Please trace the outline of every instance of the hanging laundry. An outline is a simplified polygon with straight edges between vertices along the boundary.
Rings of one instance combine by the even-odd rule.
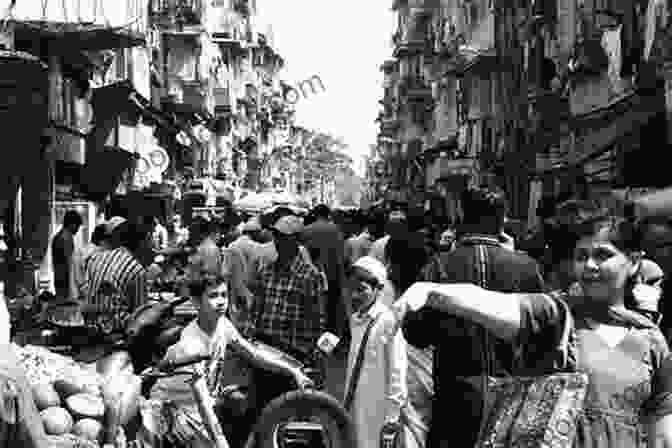
[[[609,60],[609,63],[607,71],[610,84],[614,93],[621,93],[623,89],[622,83],[621,72],[622,59],[621,58],[621,36],[622,24],[614,28],[606,30],[603,33],[601,42],[605,52]]]
[[[647,9],[646,16],[644,39],[644,60],[648,61],[653,49],[658,31],[666,28],[668,23],[668,15],[667,0],[649,0],[649,4]]]
[[[642,19],[641,8],[637,1],[631,2],[623,2],[623,9],[616,11],[622,15],[621,53],[622,57],[621,76],[624,78],[632,77],[635,73],[641,58],[643,45],[642,44]]]

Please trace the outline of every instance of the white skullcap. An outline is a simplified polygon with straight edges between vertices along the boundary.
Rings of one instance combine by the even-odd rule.
[[[362,269],[366,271],[371,275],[383,286],[387,281],[387,270],[385,266],[382,262],[375,258],[370,256],[363,256],[356,261],[353,265],[353,267],[357,267]]]

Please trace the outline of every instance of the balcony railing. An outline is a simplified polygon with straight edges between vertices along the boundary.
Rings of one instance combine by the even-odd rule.
[[[202,25],[203,13],[203,0],[153,0],[150,6],[150,13],[153,23],[167,27],[197,26]]]
[[[427,81],[423,78],[417,76],[403,77],[399,86],[399,91],[400,95],[410,98],[422,99],[423,98],[432,99],[432,94],[431,87]]]

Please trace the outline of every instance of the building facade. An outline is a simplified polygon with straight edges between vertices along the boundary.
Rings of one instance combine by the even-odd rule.
[[[621,4],[596,0],[560,0],[553,2],[469,0],[393,1],[399,27],[393,37],[394,59],[383,63],[384,81],[379,143],[384,153],[393,190],[404,184],[409,191],[398,190],[398,196],[417,201],[438,200],[450,221],[460,218],[458,195],[469,183],[495,183],[507,190],[512,216],[529,219],[531,225],[541,196],[608,196],[610,189],[666,185],[663,173],[653,175],[648,163],[667,144],[668,122],[665,110],[665,82],[670,51],[665,52],[669,31],[667,3],[654,0]],[[643,144],[643,135],[657,136],[658,145]]]
[[[147,217],[166,216],[176,211],[170,204],[193,177],[217,179],[228,187],[258,189],[266,185],[266,174],[272,167],[272,156],[285,147],[293,117],[277,76],[284,62],[273,45],[270,28],[257,22],[255,1],[155,0],[148,2],[133,0],[45,0],[41,2],[17,2],[0,36],[0,43],[6,51],[0,57],[8,88],[7,98],[15,98],[1,108],[8,116],[32,123],[34,130],[7,140],[17,142],[26,158],[6,159],[0,203],[0,218],[9,250],[1,259],[2,278],[9,283],[8,294],[14,294],[22,285],[29,290],[50,287],[52,272],[49,245],[52,236],[59,231],[66,210],[78,210],[86,222],[78,237],[78,246],[87,243],[96,224],[108,214],[125,214],[145,223]],[[18,121],[6,120],[3,129],[8,137],[16,133]],[[0,7],[9,8],[11,2],[0,2]]]

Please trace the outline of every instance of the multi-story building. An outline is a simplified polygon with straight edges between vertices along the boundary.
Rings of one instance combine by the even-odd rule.
[[[384,63],[385,85],[379,142],[387,157],[394,189],[421,176],[425,189],[415,185],[415,197],[430,199],[439,192],[450,218],[460,216],[457,195],[469,182],[495,182],[506,189],[514,217],[533,217],[541,195],[590,195],[619,186],[665,185],[665,177],[653,174],[643,150],[656,151],[655,145],[641,143],[642,135],[658,135],[663,143],[666,135],[664,81],[672,52],[666,51],[667,4],[651,0],[642,10],[633,4],[622,5],[593,1],[561,0],[557,2],[494,2],[487,0],[394,1],[393,7],[398,13],[399,27],[394,36],[394,60]],[[418,80],[409,88],[408,77]],[[432,101],[425,95],[429,84]],[[424,101],[425,107],[411,107]]]
[[[272,178],[271,173],[274,163],[277,171],[278,156],[288,147],[287,142],[293,113],[285,100],[277,74],[284,65],[284,61],[274,46],[272,28],[260,22],[256,2],[252,0],[214,1],[208,21],[208,32],[221,51],[221,63],[218,68],[215,86],[216,143],[211,161],[216,168],[218,176],[228,180],[237,186],[255,190],[275,186],[265,181]]]
[[[133,168],[139,154],[137,138],[148,124],[155,124],[160,114],[152,115],[143,102],[149,94],[149,69],[146,46],[147,10],[140,2],[111,0],[69,1],[60,2],[47,0],[42,2],[15,2],[10,19],[3,29],[3,44],[7,50],[18,50],[30,55],[44,68],[22,75],[20,70],[2,69],[3,75],[18,86],[8,98],[15,98],[15,105],[35,105],[35,112],[29,119],[36,125],[25,137],[20,149],[26,170],[10,170],[9,182],[3,188],[10,199],[0,213],[10,233],[12,271],[22,278],[9,279],[10,287],[22,284],[29,290],[36,286],[37,277],[48,281],[50,274],[49,240],[58,231],[65,211],[78,210],[86,223],[78,236],[80,245],[88,241],[103,202],[113,193],[120,182]],[[32,99],[25,98],[17,102],[19,93],[34,89]],[[5,53],[8,69],[16,55]],[[12,165],[14,158],[8,157],[2,164],[7,167]],[[9,137],[13,131],[8,127],[5,131]],[[123,95],[110,95],[111,90]],[[26,63],[26,71],[33,67]]]
[[[159,107],[177,119],[188,123],[189,130],[183,138],[183,142],[188,149],[180,165],[193,167],[197,176],[212,174],[209,159],[212,149],[211,129],[214,123],[214,92],[217,70],[222,61],[219,49],[212,39],[208,29],[208,22],[213,11],[211,2],[200,0],[155,0],[150,3],[150,19],[152,27],[152,62],[155,79],[152,95],[155,106]]]

